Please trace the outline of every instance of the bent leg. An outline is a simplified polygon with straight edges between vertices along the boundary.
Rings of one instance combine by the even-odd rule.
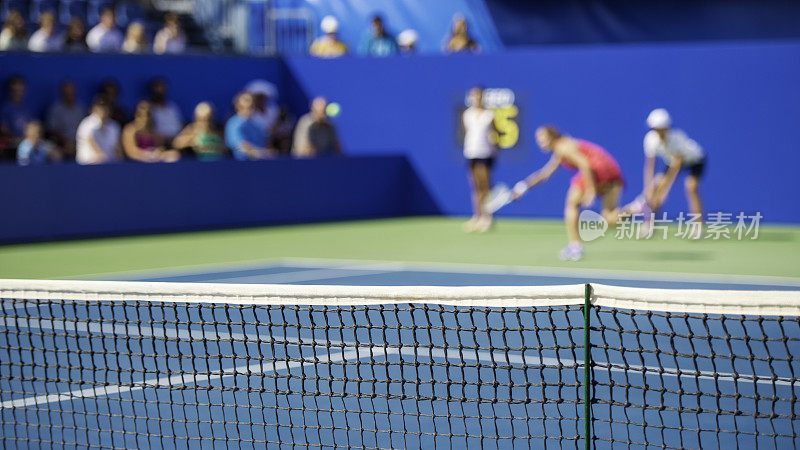
[[[613,226],[619,221],[620,209],[618,205],[622,190],[622,184],[616,181],[601,194],[603,205],[602,215],[607,222],[609,226]]]

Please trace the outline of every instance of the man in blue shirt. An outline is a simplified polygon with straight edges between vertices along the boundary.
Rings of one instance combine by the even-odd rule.
[[[268,135],[252,118],[254,110],[254,103],[253,96],[248,93],[243,93],[238,96],[235,103],[236,109],[236,114],[229,119],[225,127],[225,141],[228,147],[232,150],[234,157],[238,160],[254,160],[272,157],[272,152],[265,148],[268,139]]]
[[[362,53],[369,56],[384,57],[399,54],[399,49],[394,37],[385,31],[382,18],[377,15],[372,18],[372,33],[365,41],[362,46]]]
[[[26,125],[25,132],[25,139],[20,143],[17,153],[17,163],[20,165],[38,165],[47,163],[49,161],[55,161],[60,159],[60,155],[48,141],[43,140],[43,136],[41,123],[37,121],[31,121]]]

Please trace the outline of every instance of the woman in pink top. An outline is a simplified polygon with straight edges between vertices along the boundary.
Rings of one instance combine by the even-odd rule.
[[[569,243],[560,253],[561,258],[567,260],[579,260],[585,255],[579,238],[578,227],[579,211],[581,206],[588,207],[594,202],[595,197],[599,195],[603,201],[602,215],[611,227],[617,223],[619,213],[618,202],[624,182],[619,164],[609,153],[597,144],[563,135],[554,126],[541,126],[536,131],[536,139],[539,146],[546,152],[552,153],[550,160],[539,170],[533,173],[514,187],[514,198],[521,196],[527,189],[547,180],[560,166],[577,172],[572,178],[567,195],[564,216]]]
[[[154,132],[152,116],[152,105],[148,101],[143,101],[138,104],[136,108],[134,121],[124,127],[122,133],[122,142],[125,153],[132,160],[143,162],[172,162],[177,161],[180,157],[180,153],[175,150],[169,150],[164,147],[163,139]]]

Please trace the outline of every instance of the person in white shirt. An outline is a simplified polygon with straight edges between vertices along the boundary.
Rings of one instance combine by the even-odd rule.
[[[691,213],[702,216],[702,203],[699,192],[699,184],[704,172],[706,159],[704,151],[697,142],[691,139],[681,130],[672,128],[672,123],[669,113],[664,109],[660,108],[652,111],[647,118],[647,124],[650,129],[644,139],[645,164],[644,169],[644,197],[649,207],[656,211],[661,208],[669,193],[679,172],[683,170],[688,172],[685,182],[685,189]],[[667,166],[667,171],[656,173],[656,161],[659,157]]]
[[[40,28],[32,34],[28,42],[28,50],[35,52],[56,52],[62,50],[64,43],[64,38],[63,34],[57,32],[56,27],[56,21],[54,13],[50,11],[44,11],[39,18]]]
[[[183,127],[183,118],[179,107],[173,102],[168,99],[168,85],[166,80],[162,78],[155,78],[150,85],[150,101],[152,105],[152,117],[155,133],[169,142],[180,133]]]
[[[482,205],[489,194],[491,183],[491,171],[493,167],[496,150],[492,137],[492,131],[495,131],[494,114],[492,110],[484,108],[482,87],[474,87],[468,94],[468,107],[462,115],[462,122],[465,132],[463,153],[469,164],[469,170],[473,208],[473,217],[463,226],[466,232],[485,232],[491,228],[493,219],[491,214],[484,211]]]
[[[182,30],[180,20],[178,15],[169,11],[164,17],[164,27],[157,32],[155,36],[153,47],[154,52],[158,54],[175,54],[182,53],[186,50],[187,40],[185,34]]]
[[[120,145],[120,127],[115,121],[111,120],[109,107],[105,100],[101,98],[95,101],[92,107],[91,114],[80,123],[76,137],[76,161],[80,164],[101,164],[122,161],[122,155]]]
[[[121,51],[124,38],[122,32],[116,28],[116,21],[114,9],[109,7],[102,11],[99,23],[88,32],[86,39],[87,45],[92,52],[119,52]]]

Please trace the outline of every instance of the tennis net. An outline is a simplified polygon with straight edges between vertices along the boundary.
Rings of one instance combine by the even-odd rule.
[[[215,448],[312,447],[382,448],[545,447],[707,448],[728,446],[776,448],[800,446],[797,394],[800,365],[800,294],[791,292],[651,290],[594,285],[535,287],[363,287],[0,280],[0,416],[4,446],[127,448],[201,446]]]

